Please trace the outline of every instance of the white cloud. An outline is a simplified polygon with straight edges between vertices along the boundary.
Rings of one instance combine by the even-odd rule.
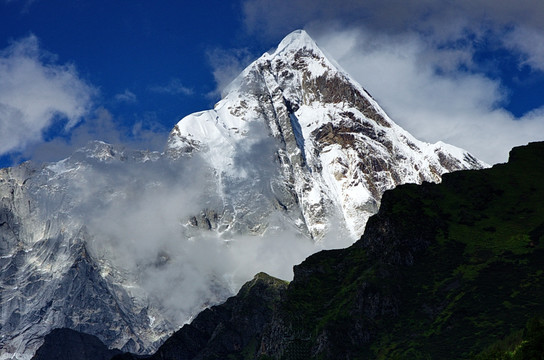
[[[337,240],[350,240],[339,231],[333,232],[335,238],[324,244],[316,244],[290,227],[281,214],[277,213],[266,220],[271,225],[262,236],[241,235],[234,230],[234,236],[227,236],[228,241],[216,232],[193,228],[187,225],[189,219],[205,210],[218,210],[220,215],[226,196],[217,187],[217,178],[212,169],[202,165],[204,160],[197,153],[174,161],[166,158],[140,163],[127,161],[97,164],[93,167],[81,167],[82,173],[65,192],[81,200],[79,207],[70,212],[75,220],[79,215],[93,237],[88,248],[96,258],[111,264],[144,289],[169,320],[180,325],[205,306],[219,302],[235,292],[260,270],[287,280],[293,277],[292,267],[310,254],[321,249],[322,245],[339,244]],[[253,186],[266,189],[272,172],[277,171],[277,163],[264,161],[252,167],[252,158],[259,156],[248,148],[239,166],[251,167],[253,171],[241,191],[253,193]],[[255,181],[263,181],[262,185],[255,185]]]
[[[504,36],[503,40],[506,46],[521,53],[522,58],[521,61],[522,63],[540,71],[544,71],[544,34],[542,30],[525,27],[516,27]]]
[[[121,102],[129,103],[133,103],[137,101],[137,96],[132,92],[127,89],[124,89],[126,90],[122,93],[116,94],[114,98],[115,98],[116,101]]]
[[[312,23],[326,25],[332,22],[339,22],[347,26],[364,26],[372,30],[392,34],[415,30],[444,36],[459,32],[460,28],[478,28],[483,25],[488,26],[508,27],[514,24],[518,24],[539,30],[544,30],[544,5],[543,1],[525,0],[454,0],[450,1],[434,0],[409,1],[399,0],[334,1],[326,0],[279,0],[272,2],[265,0],[244,0],[243,5],[244,20],[249,31],[267,36],[277,36]]]
[[[176,95],[191,95],[194,93],[193,89],[184,86],[182,82],[179,79],[175,78],[170,80],[170,82],[165,85],[158,85],[150,87],[150,90],[153,92],[165,94]]]
[[[461,70],[455,65],[467,62],[467,50],[452,54],[450,49],[438,49],[430,46],[415,34],[399,36],[378,35],[357,29],[331,32],[318,38],[318,43],[328,51],[340,64],[349,73],[370,92],[396,122],[421,140],[432,142],[441,140],[466,149],[486,162],[493,163],[506,161],[509,149],[514,146],[541,139],[544,132],[544,118],[542,111],[535,111],[518,119],[499,106],[507,96],[498,81],[487,78],[481,74]],[[444,68],[443,57],[449,57],[450,64]],[[442,71],[435,71],[440,67]]]
[[[91,98],[96,90],[80,79],[73,65],[60,65],[51,61],[52,56],[41,50],[36,37],[31,35],[11,44],[5,49],[0,51],[0,154],[23,149],[26,145],[41,141],[43,131],[57,121],[66,121],[65,127],[66,131],[75,126],[91,107]]]

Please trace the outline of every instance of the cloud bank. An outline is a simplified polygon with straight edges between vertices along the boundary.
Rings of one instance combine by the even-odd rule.
[[[341,22],[345,27],[364,26],[371,30],[392,34],[410,31],[426,32],[440,38],[457,37],[468,28],[473,29],[488,27],[513,27],[522,26],[537,30],[544,30],[544,25],[541,20],[544,15],[544,3],[530,0],[511,1],[507,0],[456,0],[452,1],[426,0],[418,1],[386,0],[348,1],[341,2],[326,0],[279,0],[272,3],[266,0],[246,0],[243,4],[246,28],[251,32],[258,32],[267,36],[280,36],[286,31],[313,23]]]
[[[44,131],[54,125],[62,124],[66,131],[72,129],[90,110],[95,89],[80,78],[74,66],[67,64],[57,64],[53,56],[40,49],[38,41],[34,34],[13,43],[5,49],[0,51],[0,155],[5,153],[24,149],[27,145],[42,141]]]
[[[510,147],[541,139],[544,128],[543,108],[536,108],[518,118],[505,109],[511,95],[500,77],[494,76],[502,51],[517,61],[518,68],[529,67],[529,71],[541,74],[544,70],[544,3],[527,0],[518,1],[458,0],[445,2],[433,0],[410,2],[399,0],[380,0],[335,2],[324,0],[311,1],[303,0],[269,2],[264,0],[246,0],[243,6],[247,31],[259,37],[275,41],[296,28],[305,28],[334,59],[376,98],[394,120],[420,139],[430,142],[441,140],[463,147],[488,163],[505,162]]]
[[[506,161],[510,149],[514,146],[542,139],[544,127],[543,109],[538,109],[517,119],[500,105],[509,97],[499,80],[488,78],[482,74],[458,69],[469,65],[472,55],[463,49],[440,49],[430,46],[416,35],[406,35],[401,38],[372,34],[359,29],[332,32],[319,38],[319,43],[330,52],[348,73],[365,86],[396,122],[417,137],[428,142],[444,141],[468,149],[476,156],[491,164]]]
[[[332,238],[318,244],[299,234],[282,214],[276,211],[262,221],[270,226],[263,234],[254,236],[235,231],[225,237],[217,231],[197,228],[190,224],[190,218],[206,210],[221,210],[231,199],[218,188],[217,176],[212,169],[204,166],[205,162],[198,154],[174,160],[164,157],[145,162],[131,161],[130,151],[119,157],[127,159],[102,162],[89,159],[83,151],[74,155],[82,157],[74,160],[84,164],[90,162],[92,166],[79,166],[77,177],[72,177],[64,194],[77,199],[77,207],[70,211],[70,216],[85,225],[92,237],[88,248],[94,258],[103,264],[103,269],[115,269],[122,276],[113,280],[123,284],[129,289],[141,289],[149,298],[154,307],[160,309],[167,319],[178,326],[187,321],[204,307],[223,301],[261,270],[284,279],[292,279],[292,266],[300,262],[310,254],[324,247],[346,245],[351,242],[348,236],[342,239]],[[236,160],[240,168],[247,168],[247,174],[238,180],[245,186],[232,196],[238,197],[241,193],[254,194],[267,185],[277,168],[277,163],[264,161],[253,167],[247,162],[260,155],[250,146],[242,152],[245,156]],[[242,217],[243,209],[239,209],[236,218]],[[339,231],[333,235],[340,237]],[[261,202],[271,201],[265,198]]]

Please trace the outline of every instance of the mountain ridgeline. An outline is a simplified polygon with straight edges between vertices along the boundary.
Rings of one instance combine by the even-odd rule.
[[[441,184],[403,185],[384,193],[379,213],[370,218],[362,238],[347,249],[322,251],[311,256],[294,268],[295,278],[288,284],[261,273],[243,287],[238,294],[223,304],[205,310],[166,341],[150,359],[505,359],[541,359],[544,354],[541,341],[544,335],[544,264],[544,143],[532,143],[527,146],[512,149],[508,163],[496,165],[491,169],[457,172],[445,175]],[[133,359],[131,354],[123,354],[114,359]]]

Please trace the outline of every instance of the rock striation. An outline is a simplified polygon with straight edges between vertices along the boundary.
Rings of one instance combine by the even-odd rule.
[[[305,31],[299,30],[287,36],[275,50],[266,53],[245,69],[225,91],[223,98],[213,109],[187,116],[176,125],[168,141],[168,151],[173,157],[200,152],[215,172],[220,193],[226,206],[217,210],[219,231],[228,232],[233,225],[248,231],[261,232],[267,227],[253,225],[263,223],[275,207],[283,209],[300,230],[317,241],[325,235],[334,221],[342,221],[354,240],[362,235],[367,218],[378,210],[382,192],[403,183],[439,182],[442,174],[456,170],[482,168],[486,165],[461,149],[442,143],[430,144],[419,141],[395,124],[364,89],[325,55]],[[245,182],[248,178],[265,183],[248,191],[238,192],[232,188]],[[253,211],[246,206],[253,199],[260,199],[269,204]],[[258,168],[260,160],[277,164],[271,174]],[[268,198],[261,199],[263,188],[270,192]]]

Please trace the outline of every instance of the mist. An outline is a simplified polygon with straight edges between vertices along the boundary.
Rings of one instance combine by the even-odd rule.
[[[293,266],[301,262],[309,255],[321,249],[349,245],[353,240],[332,224],[329,236],[316,243],[297,229],[286,213],[275,208],[272,203],[271,179],[277,178],[279,170],[275,155],[274,140],[256,124],[253,133],[263,135],[249,136],[237,144],[231,170],[238,176],[219,174],[197,153],[175,159],[159,153],[149,153],[124,149],[105,151],[114,154],[114,160],[90,158],[85,151],[75,153],[69,160],[87,164],[80,167],[69,188],[70,196],[77,197],[77,205],[70,215],[80,219],[90,234],[88,250],[114,282],[133,292],[144,293],[150,303],[177,327],[188,321],[205,307],[218,303],[235,294],[244,283],[261,271],[285,280],[292,280]],[[196,226],[192,219],[212,210],[223,224],[209,229]],[[251,231],[257,222],[264,225],[256,231]],[[94,149],[94,153],[103,154],[103,149]],[[107,145],[98,143],[98,147]]]

